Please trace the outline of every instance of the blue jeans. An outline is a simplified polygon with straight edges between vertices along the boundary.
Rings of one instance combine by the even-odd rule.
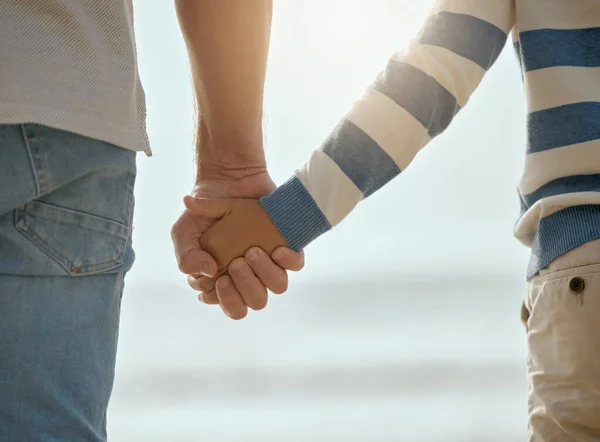
[[[106,411],[113,383],[121,299],[125,275],[135,261],[131,241],[134,184],[136,171],[134,153],[100,141],[38,125],[0,125],[0,442],[106,441]]]

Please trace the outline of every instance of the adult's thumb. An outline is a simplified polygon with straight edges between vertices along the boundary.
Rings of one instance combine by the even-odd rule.
[[[187,209],[194,214],[210,218],[218,219],[228,214],[230,210],[228,199],[195,198],[187,194],[184,198],[184,204]]]

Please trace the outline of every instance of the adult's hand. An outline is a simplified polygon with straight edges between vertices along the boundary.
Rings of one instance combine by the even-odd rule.
[[[267,305],[267,289],[277,294],[285,293],[288,286],[287,270],[298,271],[304,266],[304,255],[285,248],[279,248],[270,256],[258,248],[249,249],[244,258],[238,258],[231,263],[228,269],[228,274],[213,280],[217,270],[217,264],[209,254],[201,249],[199,242],[200,237],[213,223],[215,219],[197,216],[186,209],[174,225],[171,232],[178,264],[181,271],[188,276],[188,283],[190,287],[200,292],[199,299],[206,304],[219,304],[226,315],[234,319],[243,319],[247,314],[248,309],[259,310]],[[197,197],[220,198],[258,198],[271,192],[276,187],[266,171],[258,170],[250,173],[242,178],[231,179],[224,177],[208,180],[198,180],[190,195]]]
[[[266,171],[262,130],[264,85],[272,16],[272,0],[217,1],[176,0],[175,4],[189,58],[197,112],[196,156],[197,168],[196,185],[191,196],[219,198],[257,198],[271,192],[275,186]],[[248,252],[246,260],[236,260],[229,269],[229,275],[219,279],[215,290],[214,283],[201,275],[213,275],[218,270],[214,260],[200,249],[198,239],[213,221],[195,216],[185,211],[172,229],[176,253],[181,271],[191,276],[188,281],[194,289],[205,292],[199,297],[206,303],[218,302],[229,316],[238,319],[246,315],[248,307],[258,309],[266,304],[266,288],[279,293],[287,289],[287,274],[284,269],[300,269],[303,263],[302,255],[279,250],[274,251],[274,260],[257,250]]]

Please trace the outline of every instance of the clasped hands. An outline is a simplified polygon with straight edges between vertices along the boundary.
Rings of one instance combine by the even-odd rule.
[[[206,304],[219,305],[225,314],[233,319],[242,319],[247,315],[248,309],[259,310],[266,306],[268,298],[267,289],[276,294],[285,293],[288,284],[287,271],[300,271],[304,265],[304,255],[287,248],[285,242],[256,198],[269,193],[276,187],[266,173],[263,177],[255,176],[225,187],[220,184],[197,186],[192,193],[184,198],[185,211],[176,222],[171,232],[179,269],[187,276],[190,287],[199,292],[199,300]]]

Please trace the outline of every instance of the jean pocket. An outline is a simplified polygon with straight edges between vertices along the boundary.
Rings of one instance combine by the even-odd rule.
[[[44,253],[61,266],[70,274],[74,276],[101,273],[117,268],[123,264],[127,245],[131,232],[128,226],[112,220],[75,210],[37,201],[32,201],[15,210],[15,228]]]

